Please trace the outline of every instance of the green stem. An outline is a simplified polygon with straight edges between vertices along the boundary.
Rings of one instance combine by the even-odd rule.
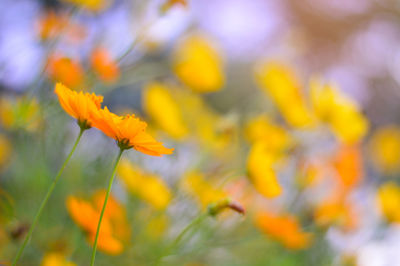
[[[78,144],[85,129],[81,129],[79,134],[71,150],[63,164],[57,174],[50,186],[35,216],[31,226],[26,236],[22,245],[19,249],[17,254],[13,261],[12,266],[15,266],[20,258],[25,248],[40,217],[42,212],[58,181],[65,168],[73,154]]]
[[[160,265],[161,259],[170,253],[170,252],[176,248],[186,234],[194,227],[198,225],[203,221],[209,216],[209,212],[207,211],[198,216],[189,223],[179,234],[168,248],[166,253],[162,253],[158,258],[156,262],[156,265]]]
[[[97,246],[98,239],[101,225],[102,220],[105,210],[113,182],[117,168],[117,166],[119,162],[121,157],[124,150],[122,149],[120,149],[120,150],[115,163],[114,166],[111,177],[109,181],[107,190],[105,198],[103,205],[98,223],[96,234],[94,242],[91,260],[91,264],[89,265],[93,266],[94,264]]]

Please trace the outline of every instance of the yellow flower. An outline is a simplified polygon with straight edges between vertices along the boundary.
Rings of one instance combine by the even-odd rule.
[[[95,127],[102,131],[107,136],[116,140],[121,149],[126,149],[133,148],[143,153],[154,156],[161,156],[164,154],[172,154],[173,150],[164,147],[161,142],[157,141],[146,132],[147,124],[134,116],[135,115],[118,116],[111,112],[110,112],[106,106],[104,109],[100,109],[94,120],[93,125]]]
[[[124,248],[123,243],[129,240],[130,234],[130,229],[128,224],[124,207],[111,195],[108,202],[103,218],[98,240],[98,248],[108,254],[115,255],[122,253]],[[88,241],[93,244],[102,206],[104,201],[106,192],[101,190],[94,194],[91,202],[72,196],[68,196],[66,203],[69,214],[76,224],[84,230],[87,236]]]
[[[181,139],[187,135],[188,131],[182,117],[182,115],[178,105],[169,91],[168,87],[158,82],[154,82],[147,85],[144,92],[144,108],[147,114],[165,131],[172,137],[176,139]]]
[[[315,79],[311,81],[310,88],[311,101],[316,115],[320,120],[329,124],[333,132],[339,140],[346,144],[353,144],[359,142],[367,133],[369,125],[368,121],[360,111],[356,103],[339,91],[335,86],[327,84],[324,85],[319,81]]]
[[[307,107],[302,93],[300,84],[292,70],[286,66],[277,62],[269,62],[260,65],[256,70],[255,74],[256,80],[261,88],[270,96],[279,109],[282,115],[288,123],[290,125],[294,127],[305,127],[311,125],[313,121],[311,114]]]
[[[65,0],[63,1],[68,2],[77,6],[80,7],[84,8],[88,10],[97,12],[102,10],[108,6],[110,1],[108,0]]]
[[[39,104],[35,98],[28,100],[24,97],[20,97],[16,99],[4,98],[0,99],[0,120],[4,128],[9,129],[17,129],[22,128],[28,131],[34,131],[38,129],[42,121],[40,114],[40,108]]]
[[[42,266],[76,266],[76,264],[71,262],[67,260],[63,254],[56,252],[52,252],[50,253],[46,253],[42,260],[41,265]]]
[[[370,141],[370,151],[373,162],[382,172],[386,173],[390,173],[397,172],[400,168],[400,127],[392,125],[377,130],[373,135]]]
[[[179,43],[175,50],[173,57],[173,69],[178,78],[188,87],[195,91],[204,93],[218,91],[224,86],[225,78],[223,71],[223,63],[221,58],[217,51],[213,48],[208,40],[204,36],[196,35],[188,38]]]
[[[93,93],[92,94],[80,92],[73,91],[68,88],[61,83],[57,83],[54,91],[57,95],[61,106],[69,115],[77,119],[79,125],[84,128],[90,128],[101,107],[101,104],[103,100],[103,96],[98,96]]]
[[[264,141],[260,141],[252,145],[247,161],[247,167],[249,176],[256,190],[264,196],[270,198],[275,197],[281,195],[282,189],[278,181],[274,168],[275,163],[280,159],[274,152],[269,149],[268,144]]]
[[[266,212],[261,212],[256,215],[255,220],[256,226],[262,231],[274,239],[278,241],[287,248],[296,250],[301,249],[305,249],[309,247],[311,243],[312,239],[312,233],[307,233],[302,231],[300,226],[296,217],[288,214],[277,215]]]
[[[11,144],[5,136],[1,135],[0,136],[0,169],[2,169],[6,164],[9,161],[12,150],[12,146]]]
[[[137,167],[133,165],[127,160],[121,160],[118,166],[117,173],[120,178],[123,182],[129,191],[145,201],[151,205],[155,208],[161,210],[167,208],[171,200],[172,196],[171,192],[167,186],[160,178],[155,175],[147,173],[143,171]]]
[[[377,200],[379,204],[381,211],[383,215],[389,222],[400,223],[400,187],[392,182],[387,182],[378,189],[377,194]]]
[[[93,50],[90,58],[92,67],[96,73],[100,78],[102,80],[105,82],[112,82],[116,81],[119,77],[120,73],[119,74],[119,69],[117,64],[111,57],[108,51],[104,48],[99,47]]]
[[[158,239],[161,238],[167,229],[169,225],[169,221],[168,216],[164,213],[145,221],[146,225],[146,231],[147,235],[154,239]]]
[[[215,203],[228,197],[228,195],[224,191],[213,186],[210,182],[205,179],[204,175],[198,172],[193,171],[188,173],[184,176],[183,185],[184,189],[194,196],[199,203],[205,210],[210,204]]]
[[[245,129],[245,133],[247,138],[250,142],[254,143],[258,141],[263,141],[268,144],[271,150],[278,151],[282,151],[286,150],[293,145],[293,141],[291,137],[286,130],[282,127],[273,123],[269,117],[265,115],[262,115],[257,117],[250,120],[247,125]]]
[[[71,88],[75,89],[79,87],[83,84],[84,78],[84,73],[82,68],[79,62],[70,58],[57,55],[53,55],[49,57],[47,65],[47,72],[49,76],[52,80],[56,82],[60,82]]]

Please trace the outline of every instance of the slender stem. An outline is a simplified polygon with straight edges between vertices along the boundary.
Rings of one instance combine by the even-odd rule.
[[[50,186],[35,216],[31,226],[26,236],[22,245],[19,249],[17,254],[13,261],[12,266],[15,266],[20,258],[29,240],[36,225],[47,202],[53,191],[60,177],[73,154],[78,144],[85,129],[81,129],[79,134],[70,152],[64,162],[53,181]]]
[[[102,220],[105,210],[109,196],[111,189],[112,185],[115,175],[118,163],[119,163],[121,157],[124,150],[122,149],[120,149],[120,150],[115,163],[114,166],[111,177],[109,181],[107,190],[105,198],[103,205],[98,223],[96,234],[94,242],[91,260],[91,264],[89,265],[93,266],[94,264],[97,246],[98,239],[101,225]]]
[[[189,223],[179,234],[172,243],[167,249],[167,252],[161,254],[158,258],[155,265],[160,265],[160,263],[163,257],[167,255],[178,246],[178,245],[186,234],[188,232],[194,227],[196,226],[206,219],[209,215],[208,211],[206,211],[198,216]]]

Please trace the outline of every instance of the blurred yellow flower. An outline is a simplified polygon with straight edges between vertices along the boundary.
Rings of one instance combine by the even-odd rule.
[[[219,155],[222,154],[226,158],[236,146],[237,126],[236,122],[233,116],[229,116],[222,117],[211,109],[200,96],[189,91],[177,90],[175,96],[179,107],[180,107],[182,116],[186,126],[188,127],[191,136],[195,137],[204,150],[215,152]]]
[[[386,173],[390,173],[395,172],[400,169],[400,127],[393,125],[378,129],[371,138],[370,143],[370,153],[374,163],[382,172]]]
[[[52,80],[56,82],[60,82],[71,88],[75,89],[79,87],[83,84],[84,78],[84,72],[82,67],[79,62],[70,58],[54,54],[48,58],[47,67],[47,72],[49,76]]]
[[[5,136],[0,134],[0,169],[2,169],[6,164],[9,161],[12,150],[12,146],[8,139]]]
[[[163,236],[169,225],[169,221],[168,216],[164,213],[160,214],[155,217],[150,218],[152,219],[146,221],[146,231],[147,235],[154,239],[158,239]]]
[[[147,124],[134,116],[134,115],[119,116],[109,111],[107,107],[104,107],[104,109],[100,109],[98,113],[94,117],[93,126],[100,130],[109,137],[114,139],[118,142],[118,146],[122,149],[128,149],[133,148],[138,151],[148,155],[157,156],[161,156],[164,154],[173,154],[173,149],[165,148],[162,143],[157,141],[146,132]]]
[[[117,173],[120,178],[130,192],[142,199],[148,203],[155,208],[161,210],[167,208],[171,200],[172,196],[170,190],[166,184],[157,176],[153,174],[147,173],[142,170],[136,166],[132,165],[128,160],[124,159],[118,164]]]
[[[192,171],[185,174],[183,178],[183,186],[185,190],[193,196],[194,196],[197,201],[203,209],[207,208],[210,204],[215,203],[228,197],[228,195],[223,190],[216,187],[211,183],[207,180],[203,174],[195,171]]]
[[[223,63],[221,57],[216,50],[211,44],[209,40],[203,36],[199,35],[194,35],[185,39],[178,44],[173,55],[173,69],[178,78],[187,86],[194,91],[204,93],[218,91],[224,86],[225,80],[223,69]]]
[[[277,62],[268,62],[259,65],[256,69],[255,74],[255,78],[259,85],[272,99],[289,125],[300,128],[312,125],[313,120],[310,112],[307,107],[303,94],[301,90],[301,86],[294,72],[289,67]]]
[[[110,1],[111,0],[64,0],[62,1],[68,2],[77,6],[88,10],[97,12],[102,10],[108,6]]]
[[[101,106],[103,100],[103,96],[98,96],[93,93],[92,94],[80,92],[73,91],[68,88],[61,83],[57,83],[54,91],[57,95],[61,106],[68,114],[76,119],[78,123],[81,128],[86,129],[91,127],[96,116]]]
[[[65,255],[62,254],[57,252],[51,252],[45,254],[40,265],[43,266],[76,266],[76,264],[71,262],[66,259]]]
[[[1,123],[5,129],[24,129],[32,132],[38,129],[42,121],[40,112],[41,110],[39,104],[35,98],[29,100],[24,97],[19,97],[15,99],[5,97],[0,99],[0,119]]]
[[[103,251],[111,255],[117,255],[123,252],[124,246],[122,245],[130,239],[130,228],[128,224],[124,207],[111,195],[110,196],[103,218],[98,240],[98,248]],[[105,198],[106,190],[101,190],[94,194],[91,202],[72,196],[68,196],[66,203],[69,214],[76,224],[82,228],[86,233],[88,241],[93,244],[102,206]]]
[[[377,200],[379,204],[381,211],[383,215],[389,222],[400,223],[400,187],[393,182],[387,182],[380,187],[377,192]]]
[[[176,139],[181,139],[188,134],[188,130],[183,120],[182,114],[180,109],[177,103],[173,97],[169,90],[170,88],[165,85],[157,82],[153,82],[146,85],[144,92],[144,98],[143,100],[145,112],[165,131],[172,137]]]
[[[119,68],[117,64],[111,57],[110,53],[106,49],[101,47],[98,47],[92,51],[90,58],[91,63],[92,67],[97,75],[99,76],[102,81],[107,82],[112,82],[116,81],[119,77],[120,73]]]
[[[271,150],[278,151],[282,151],[286,150],[293,145],[293,140],[287,131],[282,127],[273,123],[270,118],[266,115],[261,115],[250,120],[247,124],[245,130],[245,134],[248,140],[252,143],[263,141],[269,146]]]
[[[255,223],[258,228],[266,234],[279,242],[287,248],[296,250],[301,249],[305,249],[309,247],[311,243],[312,239],[312,233],[303,232],[299,223],[296,217],[288,214],[277,215],[266,212],[258,212],[255,217]]]
[[[247,166],[248,174],[256,190],[264,196],[270,198],[275,197],[281,195],[282,189],[278,181],[274,168],[275,163],[280,159],[275,152],[271,151],[267,142],[263,141],[259,141],[252,145],[247,161]]]
[[[346,144],[353,144],[359,142],[366,134],[369,127],[369,123],[365,116],[361,113],[357,104],[341,92],[334,86],[330,84],[324,84],[314,78],[310,83],[310,95],[313,109],[317,117],[323,122],[327,123],[331,128],[336,137],[342,142]]]

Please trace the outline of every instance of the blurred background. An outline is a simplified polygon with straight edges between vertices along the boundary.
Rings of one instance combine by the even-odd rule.
[[[75,121],[62,110],[53,91],[57,81],[74,90],[104,95],[104,105],[119,115],[133,113],[148,123],[148,131],[167,146],[175,149],[174,154],[160,158],[149,156],[130,150],[124,154],[112,192],[114,204],[120,212],[118,219],[110,217],[117,248],[107,241],[99,249],[96,265],[400,265],[400,107],[400,2],[392,0],[303,0],[137,0],[0,0],[0,265],[11,261],[23,239],[47,188],[65,159],[80,131]],[[86,213],[97,212],[118,150],[114,142],[93,128],[85,133],[38,225],[19,265],[88,265],[91,249],[90,230],[87,225],[98,221]],[[171,245],[182,230],[202,213],[210,214],[196,225],[176,244]],[[230,203],[212,213],[221,202]],[[245,215],[236,212],[244,208]],[[73,205],[73,199],[82,203]]]

